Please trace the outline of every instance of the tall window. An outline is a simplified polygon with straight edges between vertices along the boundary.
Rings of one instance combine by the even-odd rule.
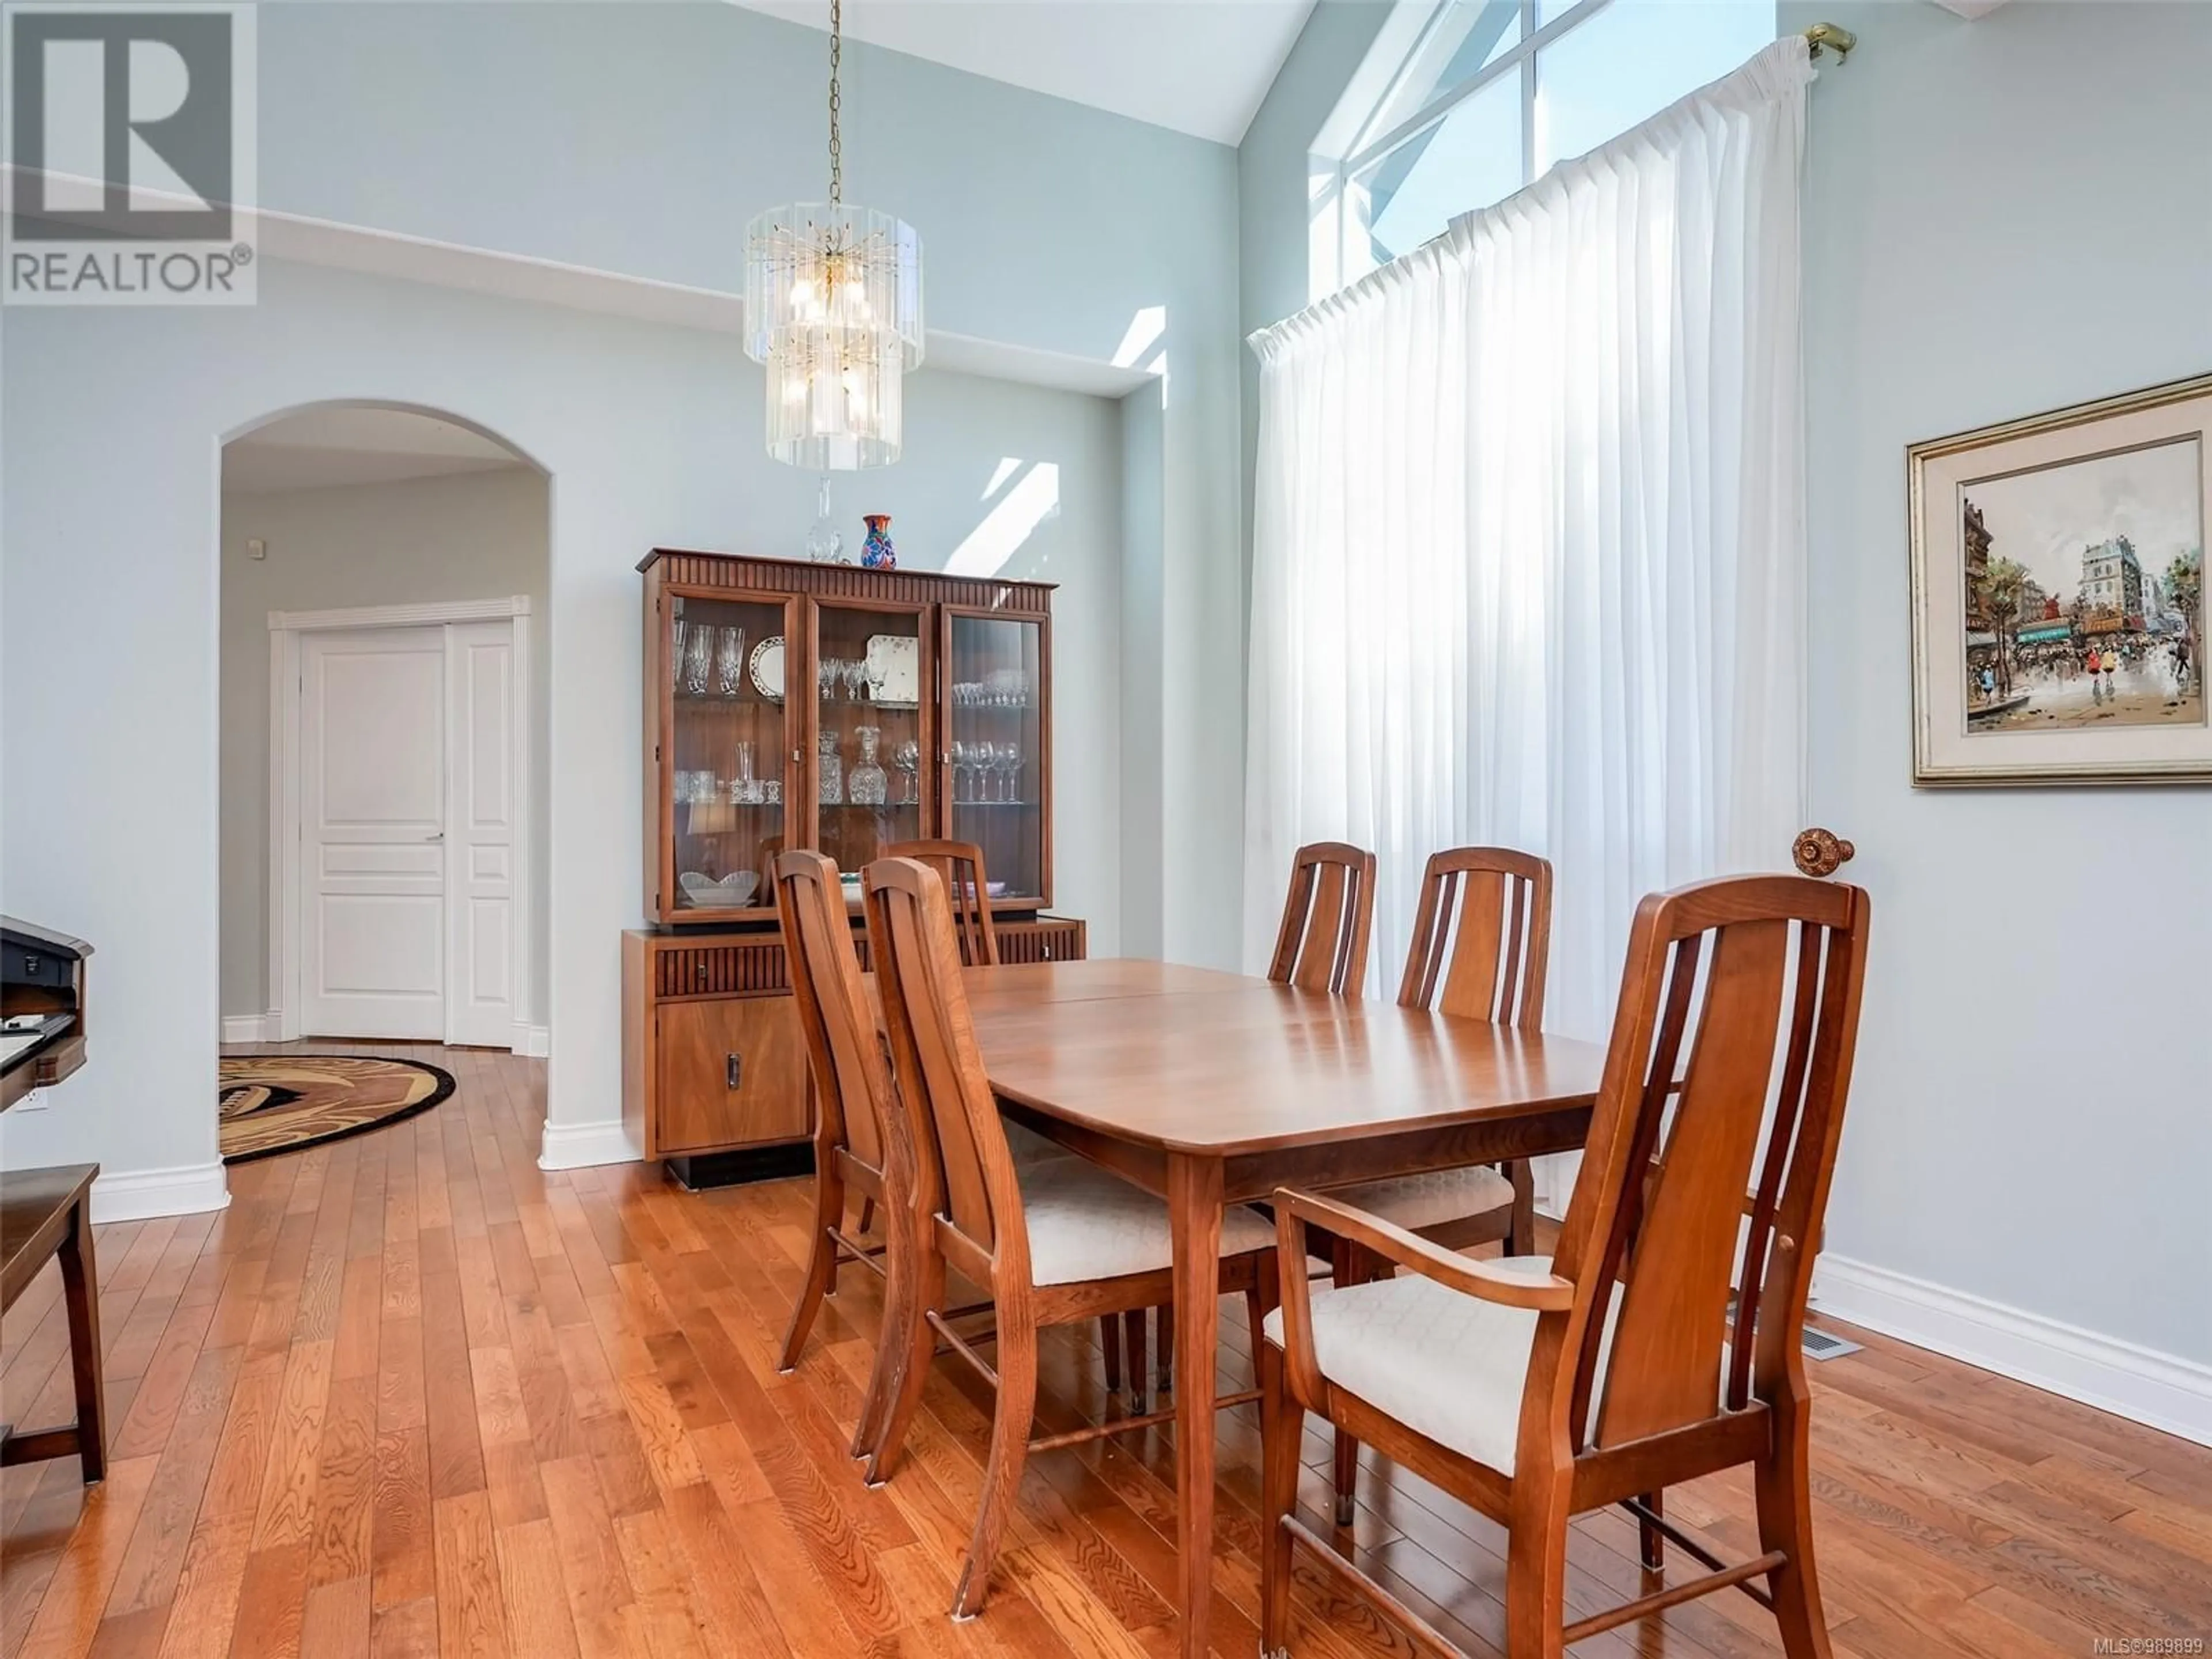
[[[1339,230],[1339,246],[1315,272],[1316,289],[1328,291],[1439,234],[1456,215],[1492,204],[1532,182],[1558,161],[1589,152],[1698,87],[1729,73],[1777,37],[1776,0],[1402,0],[1376,49],[1388,56],[1378,74],[1372,60],[1351,94],[1370,103],[1364,118],[1331,122],[1340,138],[1334,188],[1320,193]]]

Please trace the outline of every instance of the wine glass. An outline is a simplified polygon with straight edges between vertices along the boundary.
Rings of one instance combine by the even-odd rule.
[[[1011,803],[1020,799],[1021,764],[1020,749],[1018,742],[1009,741],[1000,747],[1000,757],[1005,776],[1005,799]]]
[[[964,802],[972,797],[963,787],[963,775],[969,772],[973,757],[973,745],[957,740],[951,744],[953,780],[953,799],[956,803]]]
[[[897,745],[893,757],[894,765],[905,777],[902,804],[915,805],[919,802],[918,777],[921,763],[921,750],[917,740],[909,738]]]
[[[687,632],[683,662],[683,690],[688,696],[702,697],[708,695],[712,677],[714,630],[710,625],[694,623]]]
[[[862,658],[846,660],[842,665],[848,701],[855,702],[865,702],[867,696],[869,678],[866,662]]]
[[[745,633],[741,626],[725,626],[717,629],[716,678],[720,695],[726,700],[740,696],[746,678]]]

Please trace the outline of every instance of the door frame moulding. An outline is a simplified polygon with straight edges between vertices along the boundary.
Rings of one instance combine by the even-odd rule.
[[[264,1018],[262,1041],[289,1042],[300,1038],[301,957],[300,747],[301,641],[308,634],[504,620],[511,624],[509,763],[516,801],[513,888],[509,914],[510,988],[514,1051],[544,1053],[549,1045],[531,1005],[534,847],[532,837],[530,596],[515,595],[487,599],[268,613],[270,650],[268,979],[271,1005]],[[446,904],[453,902],[453,848],[459,844],[449,833],[447,838]],[[455,964],[446,963],[448,1036]],[[441,923],[441,946],[451,928]]]

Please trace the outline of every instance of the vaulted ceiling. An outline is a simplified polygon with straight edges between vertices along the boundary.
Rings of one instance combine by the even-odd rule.
[[[1312,9],[1314,0],[845,0],[842,22],[846,34],[896,51],[1224,143],[1238,143]],[[827,30],[830,9],[827,0],[735,0],[749,9]]]

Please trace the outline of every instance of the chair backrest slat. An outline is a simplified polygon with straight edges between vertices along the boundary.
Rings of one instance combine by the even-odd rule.
[[[940,1212],[979,1249],[1008,1265],[1010,1247],[1022,1251],[1018,1271],[1027,1273],[1026,1243],[1011,1153],[976,1043],[943,882],[933,870],[915,860],[884,858],[864,872],[867,924],[892,1058],[895,1095],[917,1146],[919,1196],[927,1214]]]
[[[1376,862],[1373,854],[1345,844],[1322,842],[1301,848],[1296,855],[1289,892],[1267,978],[1304,989],[1356,997],[1361,995],[1372,927]]]
[[[1553,874],[1547,860],[1508,848],[1467,848],[1435,854],[1429,859],[1398,1001],[1408,1007],[1432,1007],[1448,1014],[1540,1030],[1547,979]]]
[[[859,1161],[880,1172],[885,1168],[886,1114],[891,1109],[889,1075],[866,1001],[855,946],[836,865],[818,852],[794,851],[777,856],[771,867],[792,977],[793,996],[805,1041],[817,1104],[817,1145],[819,1152],[842,1146]]]
[[[1000,959],[982,850],[974,843],[945,839],[928,839],[895,843],[880,850],[882,857],[912,859],[935,871],[945,887],[963,964],[969,966],[997,965]]]
[[[1720,1397],[1723,1331],[1746,1193],[1771,1082],[1787,940],[1785,921],[1735,923],[1719,933],[1684,1083],[1630,1249],[1633,1254],[1622,1287],[1612,1358],[1616,1375],[1636,1378],[1634,1386],[1607,1389],[1599,1419],[1599,1440],[1614,1444],[1709,1418]]]
[[[1555,1254],[1556,1270],[1577,1285],[1576,1307],[1539,1340],[1522,1426],[1523,1445],[1540,1444],[1554,1398],[1563,1390],[1576,1443],[1612,1447],[1696,1425],[1802,1382],[1801,1335],[1814,1249],[1826,1201],[1856,1040],[1869,909],[1864,892],[1847,885],[1781,876],[1721,879],[1645,899],[1633,928],[1612,1039],[1583,1165]],[[1614,1316],[1601,1388],[1597,1376],[1609,1312]]]

